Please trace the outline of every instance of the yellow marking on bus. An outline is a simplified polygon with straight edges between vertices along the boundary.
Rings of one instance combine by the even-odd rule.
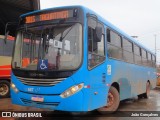
[[[11,68],[0,68],[0,70],[11,70]]]
[[[6,56],[0,56],[0,66],[7,65],[11,65],[11,61],[12,57],[8,56],[10,57]]]
[[[11,75],[0,75],[0,79],[2,77],[10,76]]]

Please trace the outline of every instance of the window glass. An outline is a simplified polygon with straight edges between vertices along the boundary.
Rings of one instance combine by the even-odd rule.
[[[108,43],[107,47],[108,57],[114,58],[122,60],[123,58],[122,48],[120,48]]]
[[[148,53],[147,52],[148,60],[151,60],[151,55],[152,54]]]
[[[99,41],[98,43],[95,39],[95,33],[96,35],[95,30],[97,24],[99,26],[103,28],[102,29],[103,32],[101,33],[104,33],[104,29],[103,25],[100,25],[102,24],[96,22],[94,19],[90,18],[88,18],[88,65],[89,69],[90,69],[101,63],[105,60],[105,56],[104,41],[104,34],[102,35],[100,43]]]
[[[151,67],[152,65],[152,61],[151,54],[149,53],[147,53],[148,59],[148,66]]]
[[[116,33],[113,31],[109,29],[108,28],[106,32],[107,36],[107,49],[108,57],[114,58],[120,60],[124,60],[125,62],[134,63],[140,65],[154,67],[155,65],[155,57],[156,56],[152,55],[145,50],[139,47],[138,45],[134,44],[125,38],[124,37],[122,42],[121,36]]]
[[[88,21],[88,26],[91,28],[95,29],[95,28],[97,24],[96,20],[93,18],[89,18]]]
[[[132,47],[132,43],[126,39],[123,39],[123,50],[125,50],[129,52],[132,52],[133,51]]]
[[[155,57],[156,56],[152,55],[152,61],[155,62]]]
[[[124,50],[123,53],[123,57],[124,61],[131,63],[134,63],[134,60],[133,53],[129,52]]]
[[[137,64],[141,65],[142,64],[141,51],[139,46],[138,48],[138,46],[134,44],[134,56],[135,64]]]
[[[141,56],[137,55],[134,55],[135,64],[137,64],[141,65],[142,63],[142,61],[141,58],[142,60]]]
[[[121,37],[116,33],[108,29],[107,30],[107,49],[108,57],[109,57],[121,60],[123,59],[123,55],[121,45]]]
[[[140,48],[136,45],[134,43],[134,54],[141,56],[140,55]]]
[[[27,29],[23,29],[19,31],[18,32],[16,39],[16,45],[12,63],[12,66],[14,69],[19,68],[17,69],[32,70],[42,70],[44,66],[42,67],[40,66],[40,62],[46,61],[48,65],[46,66],[48,66],[46,70],[51,71],[68,70],[72,70],[76,69],[80,66],[82,57],[82,46],[81,48],[82,42],[82,25],[78,23],[73,23],[75,24],[63,24],[59,26],[53,25],[54,24],[48,25],[44,25],[37,27],[31,27]]]
[[[98,49],[97,54],[102,56],[106,55],[105,54],[104,50],[105,52],[104,47],[104,35],[102,35],[101,42],[99,42],[97,43]]]
[[[116,33],[112,31],[110,31],[110,36],[111,44],[118,47],[121,47],[121,37]]]
[[[156,60],[154,55],[152,55],[152,63],[153,67],[156,67]]]
[[[92,44],[93,38],[93,29],[90,27],[88,27],[88,51],[91,52],[93,51],[93,42]]]
[[[147,58],[147,56],[145,55],[147,55],[145,50],[142,49],[142,56],[143,58]]]
[[[145,50],[143,49],[141,49],[142,59],[142,65],[147,66],[148,66],[147,55]]]
[[[107,29],[107,42],[111,42],[110,37],[110,31],[111,30]]]
[[[123,39],[123,57],[124,61],[132,63],[134,63],[134,58],[133,55],[134,57],[133,51],[133,47],[131,46],[133,46],[131,42],[124,38]]]

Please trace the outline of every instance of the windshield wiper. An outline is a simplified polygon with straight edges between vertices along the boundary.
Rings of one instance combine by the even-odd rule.
[[[69,33],[72,29],[74,25],[73,24],[64,36],[63,37],[64,30],[63,33],[61,34],[60,41],[64,41],[63,40]]]

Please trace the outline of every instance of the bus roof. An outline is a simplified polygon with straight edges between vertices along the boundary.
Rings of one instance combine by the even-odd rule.
[[[31,14],[39,13],[40,12],[52,10],[56,9],[71,8],[79,7],[79,8],[83,9],[85,14],[89,13],[92,14],[96,15],[101,22],[107,26],[121,35],[121,36],[126,38],[132,42],[136,44],[142,48],[146,50],[154,55],[156,54],[154,53],[149,49],[145,47],[145,46],[140,43],[135,39],[124,32],[118,28],[108,21],[103,18],[95,12],[92,10],[86,7],[78,5],[74,5],[76,6],[65,6],[50,8],[45,9],[41,10],[39,10],[31,12],[21,15],[21,17],[27,16]]]

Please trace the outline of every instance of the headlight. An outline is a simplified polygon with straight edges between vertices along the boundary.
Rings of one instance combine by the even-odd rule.
[[[16,88],[15,84],[11,83],[11,88],[15,91],[13,92],[18,93],[20,91]]]
[[[82,89],[84,85],[84,83],[82,83],[71,87],[65,91],[60,95],[62,98],[65,98],[70,96],[76,93]]]

